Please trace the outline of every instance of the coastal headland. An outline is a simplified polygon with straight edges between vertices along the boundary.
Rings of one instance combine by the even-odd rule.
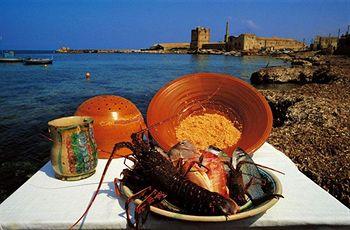
[[[210,41],[211,35],[211,29],[209,28],[199,26],[191,30],[190,42],[156,43],[148,48],[138,49],[72,49],[68,47],[62,47],[56,50],[55,53],[75,54],[96,53],[100,54],[121,53],[137,53],[160,54],[207,54],[233,56],[257,55],[260,56],[279,56],[285,54],[290,54],[313,50],[314,51],[321,51],[327,54],[331,54],[335,53],[340,54],[350,55],[350,30],[349,25],[346,32],[347,33],[340,35],[340,32],[337,37],[325,36],[316,35],[309,47],[303,40],[302,42],[292,38],[283,38],[274,36],[270,37],[263,37],[249,33],[245,33],[235,36],[230,34],[229,26],[229,22],[226,22],[226,31],[222,41],[218,41],[214,42]]]
[[[293,64],[289,67],[276,66],[263,68],[252,74],[251,81],[260,91],[268,101],[274,115],[273,129],[268,141],[270,143],[290,157],[300,170],[316,183],[335,197],[348,207],[350,207],[350,179],[349,175],[350,169],[350,124],[349,120],[350,114],[349,106],[350,96],[350,58],[346,56],[326,55],[314,52],[305,52],[288,55],[288,59]]]
[[[70,53],[74,54],[85,53],[155,53],[159,54],[164,53],[189,54],[221,54],[237,56],[248,55],[270,54],[273,53],[299,51],[307,49],[307,45],[304,43],[291,38],[269,37],[261,37],[254,34],[246,33],[238,35],[239,36],[230,35],[229,26],[229,22],[226,22],[226,31],[222,41],[214,42],[210,41],[211,36],[211,32],[210,28],[203,27],[199,26],[191,30],[191,38],[190,42],[182,42],[160,43],[155,44],[148,48],[142,49],[71,49],[68,47],[63,47],[55,51],[58,53]]]

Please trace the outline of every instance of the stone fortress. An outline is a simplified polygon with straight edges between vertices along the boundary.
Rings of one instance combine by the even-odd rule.
[[[321,36],[317,35],[319,36],[315,36],[313,43],[311,45],[311,49],[314,50],[318,50],[330,48],[333,50],[336,50],[338,45],[338,37],[333,37],[329,36],[327,37]]]
[[[149,49],[153,50],[162,50],[166,51],[186,49],[195,50],[209,49],[216,50],[220,50],[229,52],[234,50],[239,51],[256,51],[265,50],[269,51],[278,50],[291,50],[295,51],[302,50],[306,48],[306,44],[297,40],[288,38],[270,37],[260,37],[253,34],[247,34],[249,33],[241,34],[237,37],[229,34],[229,24],[227,21],[226,26],[226,32],[224,36],[224,40],[221,42],[210,42],[210,28],[201,27],[197,27],[191,31],[191,43],[162,43],[154,45]]]
[[[313,50],[331,54],[339,54],[350,55],[350,26],[349,24],[345,34],[340,35],[340,28],[338,31],[338,37],[331,37],[330,33],[328,37],[319,35],[315,37],[310,47],[307,47],[305,43],[290,38],[268,37],[260,37],[253,34],[246,33],[235,36],[230,35],[229,30],[229,24],[227,21],[226,26],[226,32],[223,41],[217,42],[210,42],[210,28],[201,27],[197,27],[191,31],[191,42],[175,43],[162,43],[156,44],[147,49],[92,49],[71,49],[68,47],[63,47],[55,51],[59,53],[143,53],[193,53],[216,54],[235,55],[235,56],[260,54],[261,55],[277,53],[288,53],[292,51],[296,51]]]
[[[327,36],[319,36],[319,35],[314,38],[313,42],[310,46],[311,51],[312,50],[320,50],[326,53],[333,54],[333,53],[337,54],[341,54],[350,55],[350,24],[349,26],[348,24],[347,29],[345,34],[340,35],[340,28],[338,31],[338,36],[331,36],[331,33]]]

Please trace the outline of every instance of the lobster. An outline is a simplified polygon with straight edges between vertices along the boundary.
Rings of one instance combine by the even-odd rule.
[[[139,228],[140,216],[143,224],[145,220],[151,204],[158,203],[166,198],[170,201],[181,207],[184,212],[200,215],[223,215],[227,216],[239,212],[239,206],[232,199],[226,198],[216,192],[212,192],[199,186],[186,178],[186,175],[190,170],[183,170],[182,165],[178,164],[176,168],[171,161],[157,151],[155,147],[149,142],[145,142],[142,138],[142,134],[133,134],[132,139],[134,143],[125,142],[117,143],[115,149],[126,147],[130,149],[133,153],[125,158],[135,163],[133,169],[124,169],[122,173],[123,177],[120,182],[135,189],[140,189],[139,185],[149,185],[127,199],[125,206],[129,226]],[[135,222],[133,225],[131,222],[129,207],[130,202],[139,198],[144,198],[144,201],[135,208]]]
[[[104,175],[115,153],[122,148],[127,148],[131,150],[132,154],[125,157],[124,164],[128,167],[122,171],[123,179],[116,178],[114,182],[117,196],[121,194],[120,187],[123,184],[132,189],[135,193],[126,200],[125,206],[127,222],[130,227],[137,228],[146,221],[151,205],[159,205],[168,208],[164,203],[165,198],[171,203],[179,207],[181,212],[186,213],[200,215],[221,215],[228,216],[239,212],[240,206],[246,202],[246,194],[252,200],[253,204],[257,204],[271,197],[280,197],[281,195],[272,193],[267,185],[266,181],[262,178],[256,165],[246,153],[240,149],[236,150],[231,159],[222,161],[229,167],[227,181],[229,193],[229,197],[203,188],[190,180],[188,176],[194,166],[203,167],[210,171],[203,163],[203,155],[196,155],[196,160],[188,162],[192,157],[195,150],[194,146],[187,142],[181,142],[173,147],[169,153],[162,153],[150,140],[145,141],[143,132],[132,134],[132,142],[122,142],[115,144],[111,155],[102,174]],[[134,217],[135,221],[132,224],[130,210],[130,203],[137,199],[144,200],[135,208]],[[73,228],[87,213],[97,195],[103,180],[103,175],[96,192],[90,202],[85,212],[75,224],[70,227]],[[132,168],[125,164],[126,158],[134,163]],[[232,162],[237,160],[239,161],[234,168]],[[247,172],[240,168],[251,167]],[[247,183],[245,176],[250,178]]]
[[[270,181],[262,176],[258,167],[265,168],[283,174],[283,172],[255,163],[249,155],[241,148],[237,147],[230,158],[227,154],[220,149],[210,145],[206,151],[197,151],[194,145],[190,142],[185,140],[178,143],[167,153],[172,162],[182,161],[185,167],[192,167],[196,169],[195,171],[191,171],[187,177],[195,183],[211,191],[215,191],[225,197],[229,197],[235,201],[240,206],[245,204],[249,199],[255,206],[273,197],[283,197],[281,194],[274,194],[273,187]],[[200,162],[196,165],[193,165],[193,162]],[[224,166],[226,167],[224,172]]]

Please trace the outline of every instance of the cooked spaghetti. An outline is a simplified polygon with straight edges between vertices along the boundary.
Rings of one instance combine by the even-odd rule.
[[[232,122],[225,117],[221,115],[217,114],[207,114],[190,116],[181,121],[179,125],[176,129],[176,136],[179,141],[184,140],[188,140],[192,142],[197,148],[203,150],[212,145],[221,149],[225,149],[226,147],[231,146],[237,143],[242,133],[236,128]]]

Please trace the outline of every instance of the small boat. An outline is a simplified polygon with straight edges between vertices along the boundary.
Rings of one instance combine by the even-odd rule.
[[[0,58],[0,63],[12,63],[23,62],[23,59],[19,58]]]
[[[16,58],[14,52],[12,51],[8,51],[10,52],[3,53],[2,57],[0,57],[0,63],[10,63],[23,62],[23,59],[21,58]]]
[[[51,64],[53,63],[53,59],[45,58],[26,58],[28,59],[24,59],[23,62],[26,65],[42,65]]]

